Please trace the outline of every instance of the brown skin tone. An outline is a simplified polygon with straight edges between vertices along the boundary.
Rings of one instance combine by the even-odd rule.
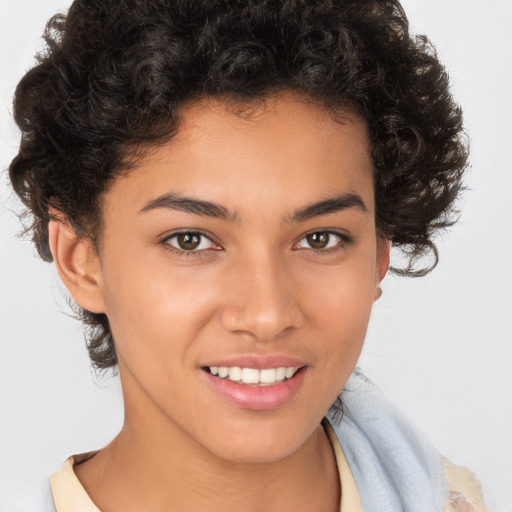
[[[60,275],[77,303],[88,310],[107,313],[116,342],[125,406],[125,424],[116,439],[90,460],[75,467],[75,472],[97,506],[104,512],[167,511],[338,511],[341,490],[333,453],[320,422],[351,374],[362,348],[372,306],[389,263],[389,243],[378,239],[375,228],[372,168],[368,137],[363,120],[347,112],[345,124],[336,123],[321,107],[307,103],[295,94],[276,96],[249,118],[237,116],[222,102],[204,99],[184,107],[181,129],[173,141],[151,152],[137,169],[111,183],[103,198],[104,225],[99,256],[87,241],[78,239],[64,218],[50,223],[51,246]],[[284,405],[271,410],[253,411],[228,403],[205,382],[203,366],[212,361],[247,354],[277,354],[298,358],[306,364],[305,380],[296,395]],[[220,204],[231,213],[229,218],[219,218],[162,207],[141,211],[149,203],[168,193]],[[360,197],[361,204],[307,217],[293,214],[314,203],[349,194]],[[206,233],[197,249],[185,251],[173,235],[178,230],[200,231]],[[326,245],[312,247],[310,233],[321,234]]]

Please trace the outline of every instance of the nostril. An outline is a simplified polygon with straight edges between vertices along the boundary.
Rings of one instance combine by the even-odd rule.
[[[271,341],[282,335],[286,331],[300,327],[302,323],[302,315],[298,307],[290,304],[276,304],[268,303],[260,305],[253,302],[246,305],[241,304],[238,306],[227,306],[222,309],[221,314],[221,322],[224,329],[230,332],[240,334],[247,334],[259,341]]]

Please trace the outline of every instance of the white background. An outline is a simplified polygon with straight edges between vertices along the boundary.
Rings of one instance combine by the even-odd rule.
[[[361,364],[365,373],[375,380],[453,462],[471,467],[482,481],[488,509],[498,512],[512,512],[512,159],[509,154],[512,147],[512,71],[512,0],[403,0],[414,32],[429,34],[450,74],[456,99],[462,104],[472,147],[471,170],[460,223],[440,239],[441,263],[431,275],[420,279],[386,277],[383,296],[375,308]],[[46,479],[70,454],[101,448],[120,430],[123,414],[118,379],[95,379],[90,369],[80,325],[62,312],[67,310],[53,266],[38,261],[30,244],[14,237],[21,227],[13,212],[19,205],[11,196],[5,172],[0,175],[0,512],[34,511],[27,489],[46,484]],[[34,51],[43,47],[39,39],[47,18],[57,10],[66,8],[70,2],[62,0],[0,0],[0,170],[4,170],[15,153],[19,138],[9,114],[14,86],[32,64]]]

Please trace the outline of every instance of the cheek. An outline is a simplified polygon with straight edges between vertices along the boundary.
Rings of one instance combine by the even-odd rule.
[[[353,258],[344,265],[334,268],[319,269],[313,274],[308,275],[308,282],[304,285],[307,314],[311,320],[310,324],[313,332],[317,332],[322,339],[318,341],[319,356],[328,361],[328,366],[351,366],[355,365],[363,344],[367,329],[374,300],[375,288],[375,260],[371,251],[367,251]]]
[[[322,317],[329,323],[340,324],[364,324],[367,319],[373,303],[375,290],[375,259],[373,250],[355,252],[344,262],[339,265],[312,268],[305,275],[303,287],[305,297],[309,297],[308,302],[315,312],[315,316]]]
[[[105,264],[105,296],[109,319],[118,351],[126,362],[136,358],[140,360],[175,361],[185,362],[188,347],[193,341],[197,333],[208,320],[214,312],[206,276],[201,277],[197,275],[192,279],[183,271],[176,270],[163,262],[146,264],[136,258],[124,259],[116,256],[111,265]]]

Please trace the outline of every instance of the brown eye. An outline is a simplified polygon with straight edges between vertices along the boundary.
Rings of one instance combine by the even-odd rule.
[[[188,233],[183,233],[185,234],[180,234],[176,237],[179,247],[184,250],[195,250],[199,246],[200,242],[200,236],[196,234]]]
[[[298,242],[297,247],[301,249],[325,250],[330,249],[340,248],[349,243],[348,237],[338,233],[330,231],[316,231],[318,232],[313,232],[306,235]]]
[[[313,233],[306,236],[306,239],[309,245],[314,249],[322,249],[326,248],[328,244],[332,234],[325,232],[316,232],[318,233]]]
[[[182,233],[177,233],[168,238],[165,242],[177,250],[187,252],[198,252],[202,250],[213,248],[214,244],[209,238],[201,233],[195,232],[180,232]]]

